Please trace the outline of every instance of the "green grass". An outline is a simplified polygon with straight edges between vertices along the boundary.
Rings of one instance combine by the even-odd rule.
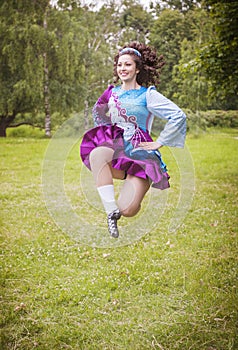
[[[115,247],[97,248],[73,239],[59,228],[46,208],[42,187],[42,166],[49,141],[44,139],[8,138],[0,141],[1,197],[1,215],[0,219],[1,241],[1,349],[44,350],[74,349],[135,350],[151,349],[176,350],[234,350],[238,348],[237,331],[238,322],[237,269],[237,222],[238,192],[237,159],[238,131],[226,129],[207,133],[198,137],[188,136],[187,143],[194,163],[196,188],[191,206],[180,227],[175,231],[169,231],[168,226],[179,195],[179,173],[169,149],[162,150],[171,174],[171,187],[163,214],[150,232],[131,244]],[[76,144],[70,153],[65,168],[65,190],[76,213],[93,224],[95,218],[83,206],[80,189],[79,172],[81,168]]]

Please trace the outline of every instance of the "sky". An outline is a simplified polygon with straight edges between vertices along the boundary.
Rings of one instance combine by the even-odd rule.
[[[85,5],[89,4],[93,2],[97,3],[98,7],[99,7],[104,4],[108,3],[108,1],[106,0],[100,0],[96,1],[90,0],[81,0],[81,2],[84,6],[85,3]],[[151,1],[154,2],[156,2],[156,0],[139,0],[139,1],[143,6],[148,7]]]
[[[153,1],[149,0],[140,0],[140,3],[144,6],[149,6],[150,2],[156,2],[152,0]]]

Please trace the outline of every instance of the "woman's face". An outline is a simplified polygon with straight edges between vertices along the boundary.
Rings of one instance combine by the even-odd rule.
[[[127,54],[126,54],[119,57],[117,65],[117,72],[118,76],[122,82],[127,83],[136,81],[136,77],[139,72],[140,71],[136,68],[136,64],[131,55]]]

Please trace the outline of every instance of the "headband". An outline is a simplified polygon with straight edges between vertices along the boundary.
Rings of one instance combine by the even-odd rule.
[[[119,52],[119,56],[120,55],[128,53],[133,53],[139,57],[141,57],[141,53],[137,50],[133,48],[127,47],[123,49]]]

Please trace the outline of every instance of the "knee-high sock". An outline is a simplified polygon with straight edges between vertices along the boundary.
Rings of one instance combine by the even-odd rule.
[[[114,187],[113,185],[105,185],[97,188],[99,194],[103,205],[106,212],[108,214],[117,209],[118,209],[118,207],[115,200]]]

